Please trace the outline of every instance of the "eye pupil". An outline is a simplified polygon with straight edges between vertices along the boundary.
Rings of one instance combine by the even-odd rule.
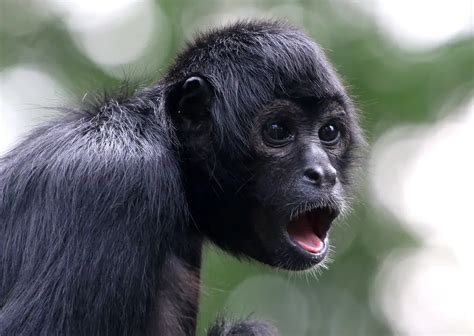
[[[282,140],[287,138],[288,137],[288,133],[287,129],[286,129],[277,123],[273,123],[269,125],[268,135],[269,133],[270,137],[276,140]]]
[[[327,124],[320,129],[319,134],[320,139],[324,142],[331,143],[332,143],[336,142],[339,138],[340,133],[339,130],[336,125],[332,124]]]
[[[284,146],[292,140],[293,136],[289,129],[283,124],[279,122],[273,121],[268,123],[264,126],[263,133],[263,137],[266,143],[271,146]]]

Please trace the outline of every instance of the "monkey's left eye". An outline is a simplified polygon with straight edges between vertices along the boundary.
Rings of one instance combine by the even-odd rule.
[[[293,140],[294,134],[290,130],[284,123],[277,121],[271,121],[266,123],[263,129],[263,139],[267,145],[274,147],[281,147],[286,145]]]
[[[339,140],[340,136],[340,132],[339,128],[337,124],[333,122],[330,122],[323,126],[319,131],[319,137],[324,144],[329,145],[335,145]]]

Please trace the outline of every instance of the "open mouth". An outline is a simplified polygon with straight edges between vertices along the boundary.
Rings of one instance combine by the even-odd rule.
[[[338,216],[339,212],[338,210],[330,207],[318,207],[302,213],[290,221],[287,227],[287,230],[291,240],[298,246],[305,251],[314,255],[319,255],[327,252],[328,238],[328,232],[334,219]]]

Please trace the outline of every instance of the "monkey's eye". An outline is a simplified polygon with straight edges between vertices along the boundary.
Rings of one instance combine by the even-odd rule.
[[[335,145],[339,140],[340,136],[340,132],[339,128],[337,124],[333,122],[330,122],[325,125],[319,130],[319,137],[321,140],[325,145]]]
[[[289,128],[283,123],[278,121],[270,121],[265,124],[263,128],[263,139],[267,145],[274,147],[281,147],[286,145],[293,140],[294,136],[291,132]]]

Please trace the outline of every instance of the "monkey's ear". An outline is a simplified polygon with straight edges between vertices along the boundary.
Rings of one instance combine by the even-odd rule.
[[[177,106],[177,113],[181,115],[182,117],[192,119],[201,119],[208,116],[212,93],[211,87],[207,81],[201,77],[193,76],[187,79],[182,85],[179,91],[179,98]]]

